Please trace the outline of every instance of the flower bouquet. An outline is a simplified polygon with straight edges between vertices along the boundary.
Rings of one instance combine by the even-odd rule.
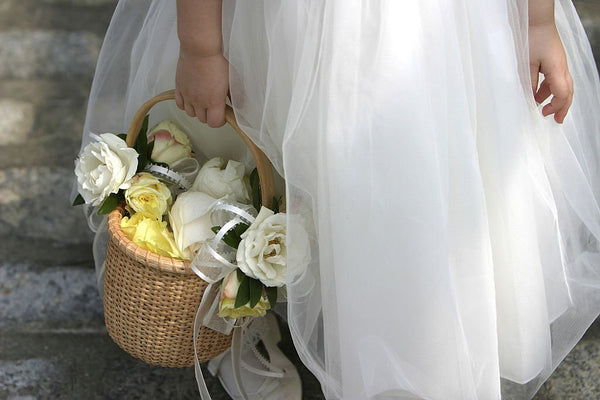
[[[286,218],[274,196],[272,169],[268,159],[245,135],[236,123],[231,108],[226,111],[226,120],[240,135],[249,148],[257,167],[247,176],[245,166],[233,160],[210,159],[200,167],[186,134],[172,122],[164,121],[149,130],[147,113],[159,101],[174,99],[172,90],[147,101],[135,115],[127,134],[102,134],[82,150],[75,164],[79,194],[73,205],[85,203],[97,207],[98,214],[107,214],[109,237],[105,267],[104,304],[107,329],[112,339],[130,354],[152,364],[170,367],[193,366],[195,354],[200,362],[213,358],[229,346],[231,329],[239,318],[261,316],[276,303],[278,288],[284,286],[286,270]]]

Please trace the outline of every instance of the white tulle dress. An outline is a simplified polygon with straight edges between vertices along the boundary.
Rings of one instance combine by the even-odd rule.
[[[230,63],[232,105],[245,131],[263,148],[285,180],[289,225],[288,321],[300,358],[320,380],[327,399],[424,399],[447,400],[531,398],[600,313],[600,85],[590,46],[570,0],[557,0],[556,21],[567,52],[576,92],[573,106],[563,126],[543,117],[531,94],[528,65],[526,0],[280,1],[224,0],[224,51]],[[174,1],[121,0],[118,5],[102,49],[90,99],[83,142],[89,132],[123,132],[141,102],[173,86],[179,48]],[[229,128],[213,131],[190,119],[172,103],[159,105],[150,115],[154,122],[168,116],[193,132],[196,151],[205,156],[223,155],[251,162]],[[294,246],[296,236],[309,233],[311,250]]]

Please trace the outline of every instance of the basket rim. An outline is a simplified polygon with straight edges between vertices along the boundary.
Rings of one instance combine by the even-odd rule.
[[[182,260],[160,255],[141,247],[132,241],[126,236],[121,227],[121,220],[126,212],[122,206],[118,206],[116,209],[109,213],[108,218],[108,228],[109,240],[112,240],[122,252],[139,262],[147,266],[166,272],[189,275],[194,273],[191,268],[191,262],[187,260]]]

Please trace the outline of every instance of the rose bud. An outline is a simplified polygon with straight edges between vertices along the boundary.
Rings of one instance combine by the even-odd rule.
[[[148,142],[154,142],[154,145],[151,156],[151,160],[155,162],[165,163],[169,165],[184,158],[188,158],[192,156],[192,150],[190,141],[187,135],[173,122],[165,120],[155,126],[148,135]]]

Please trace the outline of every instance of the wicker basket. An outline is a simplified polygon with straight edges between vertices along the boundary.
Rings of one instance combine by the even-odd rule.
[[[109,239],[105,264],[104,307],[106,327],[111,338],[126,352],[150,364],[166,367],[187,367],[194,364],[193,334],[193,321],[204,291],[209,285],[192,272],[189,262],[158,255],[139,247],[125,236],[120,226],[124,210],[118,207],[108,216],[108,227]],[[263,204],[269,206],[274,192],[273,177],[270,163],[262,151],[256,147],[238,126],[232,111],[229,107],[226,111],[226,120],[240,135],[249,148],[256,163],[260,179]],[[232,338],[202,326],[197,342],[199,362],[205,362],[224,351],[230,344]],[[151,99],[142,106],[133,119],[127,135],[127,142],[130,147],[135,141],[144,117],[153,106],[160,101],[174,99],[174,91],[167,91]]]

